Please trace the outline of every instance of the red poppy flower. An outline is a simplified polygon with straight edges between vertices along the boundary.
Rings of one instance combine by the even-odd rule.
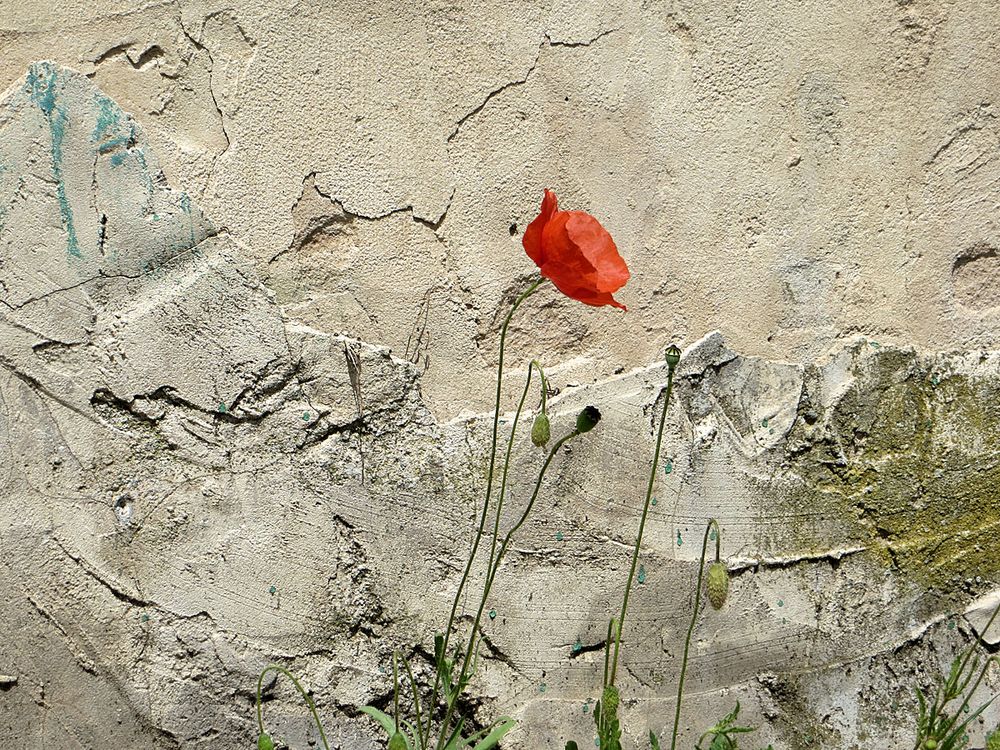
[[[559,211],[556,195],[546,188],[539,215],[526,228],[522,241],[527,254],[539,267],[543,276],[551,280],[558,289],[569,297],[592,306],[610,305],[625,310],[625,306],[616,301],[611,295],[626,283],[630,275],[627,265],[621,257],[611,236],[595,218],[583,211]]]

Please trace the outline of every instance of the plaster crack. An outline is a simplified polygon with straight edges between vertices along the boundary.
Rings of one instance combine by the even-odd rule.
[[[213,158],[209,174],[214,175],[218,160],[226,154],[233,144],[226,125],[226,116],[219,103],[213,83],[213,74],[215,66],[215,62],[211,52],[206,45],[194,38],[188,30],[184,23],[179,3],[177,7],[178,15],[178,25],[181,31],[195,49],[205,53],[209,62],[209,93],[220,120],[220,124],[226,143],[225,147]],[[237,25],[242,35],[246,38],[245,32]],[[211,14],[203,20],[207,20],[215,14]]]
[[[764,570],[782,569],[804,564],[819,562],[827,562],[833,567],[837,567],[844,558],[849,557],[867,551],[868,546],[857,546],[809,553],[800,555],[782,556],[763,558],[739,559],[728,564],[730,575],[735,577],[749,571],[755,573]]]
[[[526,83],[536,68],[543,48],[548,40],[547,35],[539,46],[534,59],[525,74],[522,78],[507,82],[489,92],[481,103],[458,120],[451,134],[447,137],[446,142],[450,143],[457,135],[464,124],[484,109],[489,102],[496,97],[508,90],[517,87]]]
[[[546,32],[546,38],[551,46],[568,47],[586,47],[611,34],[621,31],[623,27],[615,27],[617,28],[608,29],[599,33],[589,40],[572,42],[568,41],[558,41],[552,39],[548,32]]]
[[[73,554],[57,537],[52,537],[54,542],[70,560],[77,564],[81,570],[107,590],[117,599],[126,604],[138,607],[157,607],[155,603],[144,599],[125,591],[109,581],[98,571],[83,560],[82,556]]]

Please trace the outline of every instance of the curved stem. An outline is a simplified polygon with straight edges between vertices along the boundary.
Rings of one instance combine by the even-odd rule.
[[[530,367],[534,366],[538,372],[541,382],[541,412],[545,413],[547,410],[547,393],[548,389],[547,384],[547,380],[543,369],[540,363],[536,360],[532,360],[529,366],[529,374],[530,372]]]
[[[720,533],[717,521],[713,518],[708,521],[705,532],[699,566],[699,570],[695,595],[695,602],[691,620],[686,636],[679,679],[675,713],[671,744],[671,750],[676,750],[676,744],[682,703],[684,683],[691,639],[697,620],[700,608],[703,577],[705,561],[710,532],[714,525],[716,532],[716,547],[718,555]]]
[[[664,429],[676,365],[670,364],[668,371],[668,378],[661,417],[656,440],[653,461],[648,481],[644,504],[637,536],[632,555],[630,569],[623,597],[622,606],[617,625],[609,684],[614,685],[616,677],[622,633],[628,606],[629,598],[637,566],[640,548],[654,487],[656,472],[658,467]]]
[[[492,492],[496,453],[501,398],[505,343],[508,328],[514,313],[525,299],[534,293],[546,279],[540,278],[534,282],[515,300],[502,325],[500,337],[497,373],[497,380],[489,466],[487,476],[486,494],[478,528],[470,554],[453,601],[447,625],[445,629],[442,653],[446,653],[460,600],[471,571],[485,527]],[[441,675],[435,670],[436,674],[428,710],[428,736],[429,736],[440,683]]]
[[[467,648],[462,661],[462,665],[454,694],[448,703],[442,725],[442,730],[435,748],[440,749],[447,735],[449,725],[457,700],[462,688],[476,643],[476,637],[481,619],[496,573],[513,536],[525,522],[533,507],[539,493],[544,476],[555,455],[567,441],[579,434],[574,430],[556,442],[549,452],[536,480],[530,500],[520,518],[506,534],[487,577],[482,597],[472,627]]]
[[[304,689],[296,677],[288,669],[276,664],[269,664],[262,671],[258,680],[256,702],[259,730],[262,735],[264,731],[261,700],[263,680],[268,671],[278,672],[289,678],[308,706],[318,730],[325,750],[329,750],[329,746],[313,700]]]

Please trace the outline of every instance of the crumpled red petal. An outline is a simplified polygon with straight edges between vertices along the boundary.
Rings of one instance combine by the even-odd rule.
[[[558,202],[554,193],[546,188],[539,215],[526,227],[522,240],[522,243],[528,255],[537,265],[541,266],[545,261],[545,255],[542,245],[542,233],[544,228],[558,209]]]
[[[628,281],[630,275],[626,263],[621,257],[611,236],[598,220],[583,211],[559,211],[556,195],[546,189],[539,215],[527,226],[522,240],[526,253],[538,265],[542,275],[549,279],[563,294],[586,304],[596,306],[610,305],[625,310],[625,306],[615,300],[612,295]]]

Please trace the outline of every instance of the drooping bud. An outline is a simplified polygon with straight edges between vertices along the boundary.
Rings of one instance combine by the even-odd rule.
[[[407,750],[407,744],[405,738],[399,731],[393,734],[388,743],[387,750]]]
[[[578,414],[576,422],[576,433],[581,434],[590,431],[597,425],[601,418],[601,413],[595,406],[587,406]]]
[[[532,426],[531,435],[532,443],[537,447],[542,447],[546,445],[550,438],[550,422],[545,412],[540,412],[535,418]]]
[[[274,742],[267,733],[261,733],[258,738],[257,745],[258,750],[274,750]]]
[[[937,750],[938,746],[938,741],[934,738],[928,738],[923,744],[923,750]]]
[[[676,345],[672,344],[666,349],[665,356],[665,361],[670,369],[674,369],[678,364],[680,360],[681,352],[679,348]]]
[[[727,597],[729,586],[729,575],[727,567],[724,563],[718,561],[712,563],[709,567],[707,573],[707,583],[706,583],[708,598],[713,608],[717,610],[722,607]]]

